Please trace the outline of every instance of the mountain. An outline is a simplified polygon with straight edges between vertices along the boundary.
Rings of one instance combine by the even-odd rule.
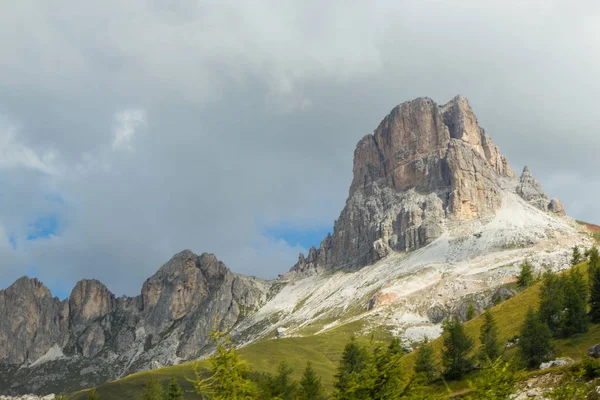
[[[139,371],[197,358],[211,352],[209,333],[214,325],[231,333],[234,341],[242,345],[279,336],[305,336],[323,333],[336,326],[359,320],[363,330],[384,329],[403,338],[406,345],[425,336],[439,336],[441,319],[450,314],[465,315],[469,304],[481,311],[494,297],[511,295],[503,286],[514,280],[519,264],[527,257],[538,270],[568,268],[569,248],[576,244],[590,245],[590,238],[583,227],[567,216],[559,200],[550,200],[527,167],[518,178],[486,132],[480,127],[467,99],[459,95],[441,107],[429,98],[421,98],[396,106],[373,133],[360,139],[354,154],[353,178],[346,204],[331,233],[305,256],[301,255],[289,272],[270,282],[234,274],[212,254],[195,255],[188,250],[177,254],[144,283],[139,296],[116,298],[99,280],[79,281],[67,301],[58,301],[38,280],[22,278],[0,293],[0,392],[43,392],[77,389]]]

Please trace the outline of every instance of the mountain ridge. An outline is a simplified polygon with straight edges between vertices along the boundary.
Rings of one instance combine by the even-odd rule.
[[[489,304],[492,292],[512,278],[520,261],[528,257],[537,268],[561,269],[568,264],[568,248],[575,244],[588,244],[588,238],[566,214],[559,200],[549,200],[527,167],[518,179],[505,158],[478,122],[466,97],[458,96],[441,106],[428,98],[419,98],[396,106],[372,133],[361,138],[354,153],[353,178],[346,205],[319,249],[312,247],[286,274],[269,281],[232,273],[214,254],[185,251],[176,254],[143,283],[139,296],[117,298],[102,282],[92,279],[79,281],[65,301],[52,297],[50,291],[36,279],[20,279],[0,293],[0,373],[6,380],[0,379],[0,392],[51,392],[58,383],[70,389],[77,389],[142,370],[198,358],[212,351],[208,333],[215,327],[231,333],[236,344],[243,345],[272,337],[281,327],[290,335],[316,334],[353,319],[365,320],[367,326],[382,326],[407,341],[439,334],[441,317],[461,313],[468,301],[479,309]]]

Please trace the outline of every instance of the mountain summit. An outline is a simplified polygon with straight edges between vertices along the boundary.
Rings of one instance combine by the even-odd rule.
[[[446,222],[479,219],[492,215],[502,206],[503,194],[507,187],[519,185],[517,191],[522,198],[543,210],[564,213],[561,203],[554,199],[551,206],[539,183],[532,177],[528,168],[518,183],[507,159],[493,143],[490,136],[480,127],[467,99],[462,96],[457,96],[442,107],[429,98],[418,98],[395,107],[383,120],[375,131],[360,140],[354,153],[353,179],[346,204],[334,227],[334,233],[323,240],[319,249],[311,249],[307,259],[302,254],[292,270],[307,274],[319,268],[350,269],[365,266],[386,256],[392,251],[399,252],[415,250],[427,245],[443,234]]]
[[[346,204],[334,226],[334,231],[287,272],[273,282],[234,274],[212,254],[197,255],[187,250],[176,255],[144,283],[139,296],[117,298],[98,280],[79,281],[66,301],[53,298],[49,290],[35,279],[22,278],[0,293],[0,392],[41,392],[77,389],[142,370],[194,359],[211,351],[209,333],[214,324],[231,333],[235,343],[242,345],[284,332],[293,335],[311,335],[351,321],[364,321],[363,329],[384,328],[410,342],[440,334],[440,321],[448,315],[464,315],[468,305],[480,310],[489,305],[499,286],[513,280],[519,265],[526,257],[537,268],[562,269],[569,265],[569,248],[575,244],[589,245],[589,237],[565,212],[558,199],[550,201],[527,167],[518,179],[507,161],[478,122],[466,98],[459,95],[441,107],[429,98],[418,98],[395,107],[373,133],[361,138],[354,153],[353,178]]]

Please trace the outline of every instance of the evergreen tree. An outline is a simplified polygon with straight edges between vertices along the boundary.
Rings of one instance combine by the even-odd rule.
[[[443,339],[444,349],[443,353],[444,375],[449,379],[459,379],[472,369],[472,361],[468,355],[474,344],[472,339],[467,336],[459,319],[455,318],[444,321],[443,328]]]
[[[512,367],[510,362],[506,362],[498,358],[486,367],[475,381],[470,384],[474,392],[474,396],[469,398],[476,400],[507,400],[514,393],[516,384],[522,372],[516,370]]]
[[[424,338],[417,352],[417,357],[414,368],[415,375],[420,375],[425,383],[429,383],[433,381],[436,377],[436,368],[435,364],[434,359],[433,349],[427,338]]]
[[[590,260],[590,278],[591,284],[589,301],[590,305],[590,317],[593,323],[600,323],[600,268],[593,268]]]
[[[517,281],[517,286],[524,289],[528,287],[532,284],[534,280],[533,273],[533,267],[528,260],[525,260],[521,266],[520,272]]]
[[[573,248],[571,263],[572,266],[576,266],[577,265],[583,261],[583,257],[579,248],[576,244]]]
[[[182,390],[177,381],[174,377],[172,377],[169,382],[166,395],[166,400],[183,400]]]
[[[588,265],[590,273],[590,277],[592,275],[593,271],[600,268],[600,256],[598,248],[594,245],[588,252],[589,263]]]
[[[247,365],[239,356],[229,339],[225,334],[215,329],[210,335],[217,344],[217,350],[209,358],[212,374],[209,378],[203,379],[201,367],[199,363],[195,364],[194,369],[196,379],[192,381],[197,393],[203,398],[207,397],[213,400],[243,400],[255,398],[257,394],[257,390],[254,384],[248,379],[249,371]]]
[[[588,328],[587,306],[588,288],[581,273],[576,269],[572,269],[569,274],[568,279],[566,277],[563,285],[564,289],[564,302],[565,310],[562,316],[562,333],[563,337],[569,337],[575,334],[587,332]]]
[[[493,362],[501,356],[502,352],[500,345],[497,338],[498,330],[494,317],[489,307],[484,313],[483,316],[484,321],[480,329],[480,343],[481,341],[480,359],[484,362]]]
[[[551,331],[545,323],[541,321],[540,317],[530,308],[527,313],[526,318],[521,328],[519,342],[518,341],[519,355],[528,368],[538,367],[543,362],[547,361],[552,356]]]
[[[565,308],[564,288],[566,280],[564,277],[558,276],[549,270],[544,275],[543,283],[540,292],[540,305],[539,314],[540,318],[550,329],[553,334],[559,336],[562,332],[562,323],[563,319],[562,315]]]
[[[310,362],[308,362],[304,371],[300,384],[298,394],[298,400],[320,400],[325,398],[325,395],[321,380],[317,375]]]
[[[394,399],[398,397],[398,389],[402,384],[402,369],[399,361],[403,351],[397,338],[394,338],[387,348],[377,347],[374,352],[375,376],[371,393],[369,398],[376,399]],[[367,380],[370,377],[366,376]]]
[[[149,381],[142,391],[141,400],[164,400],[164,391],[162,385],[158,381],[151,377]]]
[[[271,397],[281,400],[292,400],[294,399],[297,387],[296,382],[291,378],[292,370],[285,361],[279,363],[277,375],[272,378],[270,384],[270,391]]]
[[[476,316],[476,311],[472,303],[469,303],[468,308],[466,314],[466,321],[468,321],[472,319]]]
[[[96,388],[94,387],[92,387],[88,396],[88,400],[99,400],[100,398],[100,397],[96,392]]]
[[[365,347],[358,343],[353,336],[349,343],[345,346],[336,376],[336,382],[333,384],[336,389],[336,399],[342,400],[369,399],[373,388],[376,373],[375,368],[370,356]]]

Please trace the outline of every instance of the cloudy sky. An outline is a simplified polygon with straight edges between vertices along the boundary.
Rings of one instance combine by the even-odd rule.
[[[358,138],[371,132],[395,104],[424,95],[442,104],[459,93],[468,97],[480,121],[517,171],[527,163],[552,197],[561,197],[570,216],[600,223],[600,163],[597,153],[600,146],[600,9],[598,1],[430,1],[426,0],[362,1],[250,1],[150,0],[58,1],[0,0],[0,289],[23,275],[37,276],[60,297],[65,297],[78,279],[99,278],[116,294],[138,294],[142,281],[180,249],[214,253],[235,271],[270,278],[294,265],[299,252],[318,242],[330,229],[343,206],[351,179],[352,153]]]

